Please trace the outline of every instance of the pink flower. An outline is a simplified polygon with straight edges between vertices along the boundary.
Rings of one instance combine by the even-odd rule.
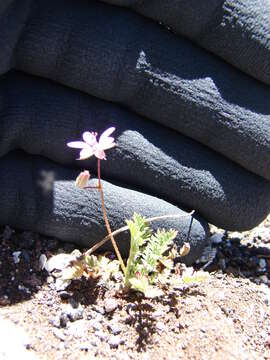
[[[89,182],[90,175],[89,171],[85,170],[84,171],[80,173],[76,179],[75,185],[79,188],[83,189],[84,188],[88,185],[88,180]]]
[[[107,160],[104,151],[109,149],[115,146],[114,138],[110,136],[115,129],[114,127],[110,127],[102,133],[98,142],[97,139],[97,133],[91,132],[84,132],[82,136],[84,141],[80,141],[70,142],[66,145],[70,147],[82,149],[80,152],[79,160],[84,160],[94,155],[99,159]]]

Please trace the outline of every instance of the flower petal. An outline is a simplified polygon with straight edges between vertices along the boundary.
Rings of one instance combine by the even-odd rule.
[[[79,160],[84,160],[90,157],[94,154],[93,148],[89,146],[88,146],[84,148],[80,151],[80,155]]]
[[[106,146],[106,145],[109,141],[111,144],[114,140],[114,138],[109,136],[113,133],[112,132],[116,131],[115,130],[115,127],[111,127],[109,128],[102,133],[99,139],[99,142],[98,143],[102,146],[100,147]]]
[[[95,145],[97,141],[96,139],[96,135],[93,133],[87,131],[85,132],[84,132],[82,136],[84,141],[91,146]]]
[[[84,143],[86,142],[78,141],[74,141],[76,142],[71,142],[67,143],[67,146],[74,148],[83,148],[81,149],[88,147],[88,144]]]
[[[103,149],[104,150],[105,150],[115,147],[116,145],[114,141],[114,138],[110,137],[107,138],[102,141],[102,143],[99,142],[99,147]]]

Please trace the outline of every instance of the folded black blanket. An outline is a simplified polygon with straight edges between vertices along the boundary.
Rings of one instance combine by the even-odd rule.
[[[10,73],[0,83],[0,111],[2,115],[0,125],[0,156],[19,148],[31,154],[42,155],[60,164],[88,169],[92,172],[96,173],[96,161],[94,157],[86,161],[76,161],[79,152],[66,147],[68,141],[79,140],[83,131],[90,130],[101,132],[106,128],[113,125],[117,128],[115,132],[117,148],[108,151],[108,160],[102,162],[102,176],[109,181],[120,181],[128,186],[164,199],[178,206],[196,210],[211,223],[229,230],[245,230],[253,227],[263,220],[270,210],[270,182],[253,174],[195,141],[152,122],[146,120],[115,105],[47,81],[17,73]]]
[[[15,67],[28,73],[51,79],[100,98],[118,103],[143,116],[158,122],[192,138],[221,153],[251,171],[270,180],[270,128],[269,124],[270,102],[264,100],[270,97],[269,87],[238,71],[223,61],[194,45],[185,39],[175,35],[151,21],[122,8],[106,5],[100,2],[79,0],[35,0],[23,27],[18,19],[18,29],[9,28],[11,37],[18,30],[15,44],[6,38],[9,45],[7,52],[13,44],[13,54],[10,58],[10,68]],[[23,17],[18,10],[10,14],[14,17]],[[11,22],[16,22],[12,17]]]
[[[82,0],[2,0],[0,4],[0,202],[0,223],[37,231],[81,244],[91,245],[106,235],[98,195],[95,191],[84,192],[75,188],[74,181],[80,170],[86,168],[95,176],[96,164],[94,157],[82,162],[76,162],[77,152],[65,146],[68,141],[79,140],[83,131],[102,131],[111,126],[115,126],[116,148],[107,152],[108,161],[102,161],[102,173],[109,216],[113,229],[124,225],[124,220],[137,210],[147,217],[196,209],[196,219],[189,217],[157,224],[177,228],[179,232],[177,243],[190,242],[192,246],[187,262],[191,263],[200,255],[208,237],[207,221],[229,230],[246,230],[255,226],[266,217],[270,209],[270,161],[269,44],[269,4],[264,0],[211,0],[207,2],[166,0],[147,1],[119,0],[96,1]],[[128,252],[128,234],[122,234],[121,249]]]

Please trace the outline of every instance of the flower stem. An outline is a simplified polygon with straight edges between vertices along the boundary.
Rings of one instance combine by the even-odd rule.
[[[98,172],[98,188],[100,195],[102,204],[102,208],[105,222],[107,230],[109,236],[116,254],[118,259],[120,263],[121,268],[124,274],[126,273],[126,268],[123,261],[120,253],[116,243],[113,236],[110,225],[108,220],[104,202],[104,198],[103,189],[101,184],[100,169],[100,160],[99,158],[97,162]]]

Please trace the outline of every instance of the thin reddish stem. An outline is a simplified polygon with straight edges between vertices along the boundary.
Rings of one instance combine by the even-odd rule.
[[[108,220],[104,202],[104,196],[102,187],[101,183],[100,170],[100,160],[99,158],[97,163],[98,173],[98,188],[100,195],[102,204],[102,208],[105,222],[108,234],[109,234],[112,244],[118,259],[123,272],[125,275],[126,270],[125,266],[118,248],[116,243],[112,234],[111,228]]]

